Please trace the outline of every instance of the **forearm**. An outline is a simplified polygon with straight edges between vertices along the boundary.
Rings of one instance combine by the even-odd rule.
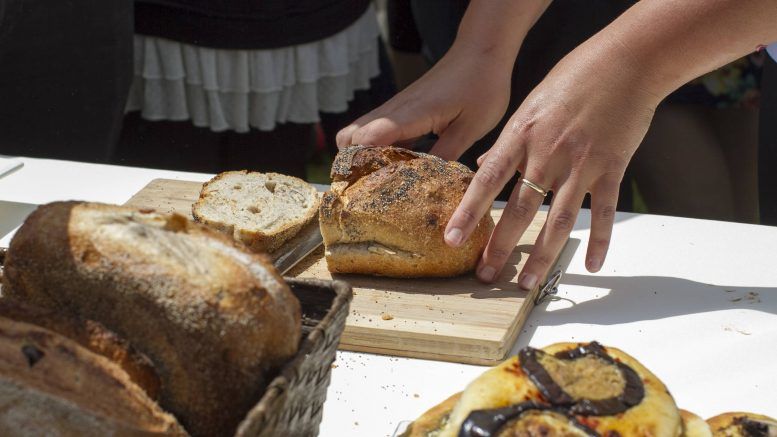
[[[661,99],[685,83],[703,74],[756,50],[758,46],[777,41],[777,0],[642,0],[581,47],[582,51],[589,51],[598,59],[616,63],[622,68],[625,75],[631,75],[637,85]]]
[[[548,6],[551,0],[473,0],[468,7],[460,25],[454,45],[455,48],[463,47],[469,50],[475,49],[479,54],[488,56],[490,60],[503,61],[512,65],[527,33]]]

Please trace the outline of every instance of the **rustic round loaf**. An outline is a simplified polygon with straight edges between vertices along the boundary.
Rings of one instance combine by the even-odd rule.
[[[94,353],[106,357],[121,367],[133,382],[143,389],[150,398],[154,400],[158,399],[161,383],[154,367],[148,357],[138,351],[125,340],[106,328],[101,323],[91,320],[83,320],[48,309],[37,307],[7,299],[0,299],[0,316],[20,322],[30,323],[57,333],[75,342]]]
[[[110,205],[75,202],[57,202],[40,207],[28,217],[11,242],[5,263],[3,297],[85,320],[94,320],[128,341],[133,347],[150,358],[162,382],[159,401],[161,406],[175,415],[187,430],[194,435],[231,435],[246,413],[259,399],[274,372],[296,353],[301,333],[300,303],[265,257],[251,252],[225,235],[190,221],[180,215],[167,215]]]
[[[448,247],[443,238],[446,225],[461,200],[474,174],[465,166],[430,155],[395,147],[372,148],[361,146],[353,146],[340,151],[333,164],[331,190],[324,195],[320,209],[319,220],[326,250],[326,259],[329,270],[336,273],[357,273],[397,277],[439,277],[454,276],[473,270],[487,242],[494,225],[491,214],[485,214],[466,243],[457,248]]]
[[[174,417],[164,411],[137,386],[120,366],[107,358],[90,351],[64,336],[37,326],[0,317],[0,435],[7,436],[49,435],[70,436],[139,435],[187,435]]]

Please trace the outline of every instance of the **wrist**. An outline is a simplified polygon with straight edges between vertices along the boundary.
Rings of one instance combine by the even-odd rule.
[[[478,40],[457,37],[449,51],[450,54],[456,57],[460,57],[468,62],[485,63],[491,63],[494,67],[507,69],[511,72],[520,47],[520,41],[517,45],[509,44],[500,41]]]
[[[596,83],[605,85],[609,89],[631,96],[635,102],[641,102],[649,107],[654,108],[667,96],[683,82],[675,86],[673,81],[668,80],[648,57],[635,54],[623,41],[610,34],[600,33],[590,39],[573,51],[568,57],[574,57],[575,67],[585,80],[589,81],[593,78],[597,78]]]
[[[459,26],[452,48],[478,58],[486,58],[490,62],[498,62],[502,64],[509,64],[511,68],[527,33],[547,7],[551,0],[471,0],[464,16]]]

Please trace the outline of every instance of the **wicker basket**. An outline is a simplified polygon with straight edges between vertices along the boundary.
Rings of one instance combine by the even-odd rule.
[[[351,286],[342,281],[284,278],[300,301],[302,309],[302,340],[296,356],[282,368],[280,374],[273,379],[257,404],[246,416],[234,434],[241,437],[256,436],[268,437],[273,436],[295,437],[317,436],[330,379],[331,368],[348,313],[352,294]],[[0,247],[0,282],[2,279],[2,268],[5,250]]]
[[[317,435],[322,416],[324,404],[330,379],[331,368],[349,309],[352,293],[351,287],[346,282],[311,279],[284,278],[302,304],[303,320],[303,340],[296,356],[282,369],[281,374],[272,381],[260,401],[247,415],[235,434],[241,437],[255,436],[270,437],[281,436],[300,437]]]

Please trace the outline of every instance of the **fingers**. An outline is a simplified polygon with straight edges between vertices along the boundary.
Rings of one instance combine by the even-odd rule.
[[[339,131],[336,136],[336,141],[337,147],[341,149],[349,146],[353,144],[352,139],[353,133],[361,127],[360,126],[357,121],[347,126]]]
[[[378,118],[368,123],[353,133],[352,138],[352,144],[373,145],[390,145],[399,140],[421,135],[425,132],[425,127],[415,120],[404,118],[402,114],[395,114]]]
[[[591,190],[591,228],[586,257],[586,267],[589,272],[597,272],[601,269],[609,247],[618,197],[621,176],[613,177],[606,175],[597,181]]]
[[[465,242],[485,213],[489,210],[494,199],[504,186],[515,173],[516,166],[520,159],[521,145],[506,144],[494,146],[475,175],[460,203],[447,224],[445,235],[445,242],[452,247],[458,247]]]
[[[544,278],[562,249],[574,225],[585,194],[585,190],[578,189],[579,184],[571,180],[567,180],[560,190],[555,194],[546,223],[539,235],[530,256],[519,277],[518,284],[521,289],[531,291],[536,287],[540,278]]]
[[[519,182],[513,190],[500,219],[492,234],[478,266],[477,275],[483,282],[492,282],[498,275],[513,252],[520,238],[531,223],[544,198],[541,194]]]
[[[391,145],[398,142],[421,136],[433,131],[432,120],[427,109],[411,105],[398,103],[390,101],[382,106],[361,117],[350,125],[342,129],[336,136],[337,146],[341,148],[356,144],[369,145]]]

